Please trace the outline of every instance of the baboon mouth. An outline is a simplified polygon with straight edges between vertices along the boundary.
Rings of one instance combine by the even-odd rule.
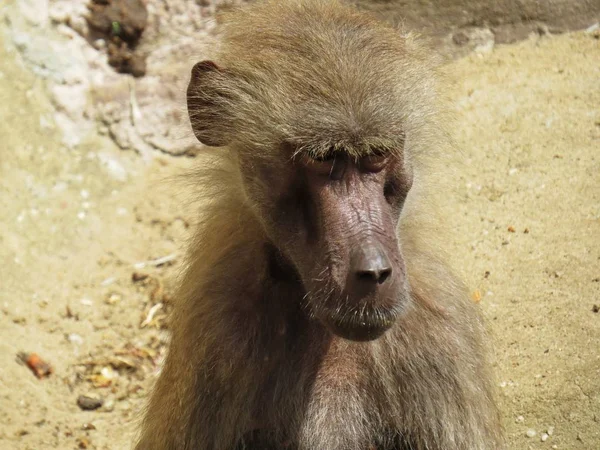
[[[345,339],[355,341],[369,341],[374,340],[380,337],[388,330],[392,327],[398,314],[398,311],[378,311],[366,312],[359,314],[342,315],[335,314],[323,319],[326,325],[332,333]]]

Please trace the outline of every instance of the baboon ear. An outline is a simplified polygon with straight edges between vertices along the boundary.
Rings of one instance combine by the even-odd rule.
[[[195,136],[202,143],[208,146],[226,146],[229,142],[226,131],[230,128],[227,124],[228,120],[225,106],[226,102],[222,90],[222,80],[228,75],[223,71],[212,61],[203,61],[196,64],[192,69],[190,82],[187,91],[187,101],[188,113]]]

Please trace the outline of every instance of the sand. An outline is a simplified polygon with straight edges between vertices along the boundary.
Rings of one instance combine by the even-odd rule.
[[[52,119],[52,110],[42,83],[20,66],[16,56],[0,46],[0,386],[0,448],[9,450],[59,448],[130,449],[139,415],[168,340],[163,318],[171,300],[168,295],[181,260],[181,252],[194,214],[181,206],[175,183],[165,180],[193,164],[193,158],[175,158],[162,155],[143,163],[135,153],[119,150],[107,136],[93,135],[74,151],[64,147]],[[467,57],[446,65],[452,83],[451,100],[457,123],[452,131],[461,162],[446,181],[452,188],[442,193],[447,226],[457,238],[449,243],[453,265],[463,274],[487,318],[499,399],[511,449],[600,449],[600,313],[593,310],[600,305],[600,41],[587,32],[538,37]],[[51,376],[39,380],[17,359],[18,352],[35,352],[54,367]],[[79,395],[98,395],[106,402],[100,410],[84,411],[76,404]],[[166,265],[137,264],[170,255]],[[132,281],[132,273],[150,275],[146,280]]]

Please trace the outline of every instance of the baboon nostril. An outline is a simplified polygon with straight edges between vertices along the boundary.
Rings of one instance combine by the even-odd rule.
[[[392,269],[391,268],[388,268],[381,270],[379,274],[378,280],[377,280],[380,284],[386,281],[389,276],[391,275],[392,271]]]
[[[356,273],[359,280],[367,282],[375,282],[381,284],[386,281],[386,279],[390,276],[392,272],[391,268],[383,268],[379,269],[374,269],[360,270]]]
[[[352,269],[358,281],[363,284],[382,284],[389,278],[392,273],[391,265],[386,254],[383,250],[380,245],[373,243],[369,243],[356,249],[352,258]]]

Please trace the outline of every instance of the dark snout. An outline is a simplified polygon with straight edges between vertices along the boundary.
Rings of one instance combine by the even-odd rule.
[[[365,173],[364,167],[352,162],[351,158],[341,159],[345,162],[342,179],[333,181],[328,177],[308,176],[308,187],[313,209],[310,217],[317,218],[315,229],[315,259],[306,262],[300,270],[308,291],[318,292],[308,297],[317,317],[335,334],[344,338],[357,341],[364,341],[376,339],[392,326],[404,308],[408,298],[405,267],[396,233],[399,217],[389,203],[385,195],[386,173],[382,171]]]
[[[404,267],[397,248],[387,248],[381,243],[375,240],[366,240],[355,245],[351,249],[344,293],[341,297],[344,301],[338,307],[328,320],[328,324],[334,333],[347,339],[358,341],[366,341],[378,338],[393,325],[403,306],[405,278]]]
[[[347,284],[349,290],[357,293],[363,291],[366,293],[375,289],[385,288],[383,285],[390,280],[393,270],[392,265],[384,249],[378,242],[367,242],[353,249],[350,258],[350,269]]]

